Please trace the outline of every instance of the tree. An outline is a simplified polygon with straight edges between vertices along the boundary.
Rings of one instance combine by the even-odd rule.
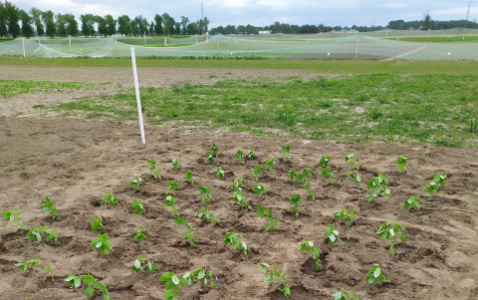
[[[24,10],[20,10],[19,12],[20,16],[20,19],[22,23],[21,31],[24,37],[26,37],[28,40],[34,34],[34,30],[32,24],[33,24],[33,20],[31,16],[26,12]]]
[[[45,33],[45,31],[44,26],[42,22],[42,18],[43,12],[40,10],[34,7],[30,10],[30,15],[31,15],[35,24],[38,37],[39,36],[43,36]]]
[[[18,8],[10,2],[6,1],[4,5],[7,13],[7,17],[8,31],[11,35],[13,39],[14,39],[18,38],[16,37],[21,34],[21,29],[19,24],[18,23],[20,19],[20,16]]]
[[[174,24],[174,30],[176,34],[177,35],[181,33],[181,23],[177,22]]]
[[[153,21],[151,21],[149,29],[149,33],[152,37],[153,36],[154,30],[155,25]]]
[[[165,13],[164,12],[162,16],[165,35],[171,35],[174,31],[174,26],[176,22],[169,14]]]
[[[8,35],[7,20],[7,11],[5,5],[0,0],[0,37],[5,37]]]
[[[180,22],[182,26],[183,35],[186,35],[187,29],[187,25],[189,22],[189,18],[183,16],[179,17],[181,18],[181,22]]]
[[[187,25],[187,30],[188,34],[190,34],[194,35],[198,33],[198,26],[196,22],[192,22]]]
[[[54,13],[50,10],[42,13],[42,19],[44,23],[46,26],[46,35],[49,36],[53,39],[56,33],[56,25],[54,19]]]
[[[56,17],[57,22],[56,23],[56,34],[64,38],[68,33],[66,25],[67,22],[65,16],[60,14],[56,15]]]
[[[423,23],[424,25],[423,30],[430,30],[431,26],[431,17],[429,13],[427,12],[428,13],[424,13],[424,18]]]
[[[81,23],[82,21],[81,30],[84,36],[86,37],[94,35],[95,32],[94,27],[94,19],[95,17],[91,14],[87,14],[85,15],[81,15],[80,17]]]
[[[108,29],[107,24],[105,18],[104,18],[100,16],[95,16],[94,20],[98,25],[98,32],[100,36],[102,36],[106,37],[108,33]]]
[[[71,36],[72,36],[76,37],[78,34],[79,33],[78,28],[78,23],[76,20],[75,16],[71,14],[65,14],[64,17],[66,21],[67,24],[68,22],[67,29],[67,33]]]
[[[106,24],[107,28],[107,34],[110,36],[115,35],[117,32],[116,26],[117,22],[116,21],[110,14],[106,15],[104,19],[105,19]]]
[[[126,36],[132,33],[131,22],[129,16],[125,15],[118,17],[118,32],[123,35],[127,35]]]
[[[208,25],[210,24],[210,20],[206,17],[204,17],[203,26],[204,24],[204,31],[205,33],[208,32]]]
[[[132,34],[135,36],[137,36],[139,33],[140,32],[139,25],[136,20],[132,20],[130,23],[131,29]]]
[[[163,29],[162,24],[163,20],[161,16],[162,15],[157,14],[154,16],[155,24],[154,31],[158,36],[162,34],[163,34]]]

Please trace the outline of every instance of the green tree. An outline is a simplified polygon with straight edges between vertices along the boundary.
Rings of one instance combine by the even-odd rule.
[[[71,36],[77,37],[75,36],[77,36],[79,32],[78,27],[78,23],[74,15],[70,14],[65,14],[64,17],[66,21],[67,25],[67,33]]]
[[[54,19],[54,15],[52,11],[50,9],[49,11],[43,12],[42,17],[43,22],[46,26],[46,35],[49,36],[53,39],[56,33],[56,25]]]
[[[7,11],[5,5],[5,4],[0,1],[0,37],[5,37],[8,35],[7,20]]]
[[[154,16],[155,24],[154,31],[158,36],[163,34],[163,29],[162,24],[163,20],[161,16],[162,15],[157,14]]]
[[[24,10],[20,10],[19,13],[20,13],[20,17],[22,24],[21,30],[24,37],[25,37],[28,39],[32,36],[34,35],[34,30],[32,25],[33,23],[33,18],[26,12]]]
[[[152,37],[154,33],[154,29],[155,25],[153,21],[150,23],[149,32],[149,33]]]
[[[162,16],[164,31],[165,35],[171,35],[174,31],[174,26],[176,22],[169,14],[165,13],[164,12]]]
[[[19,24],[20,16],[18,8],[10,2],[6,1],[4,5],[7,13],[7,17],[8,31],[11,35],[13,39],[16,39],[21,33],[21,29]]]
[[[183,35],[186,35],[187,30],[187,26],[189,22],[189,18],[184,16],[179,17],[181,18],[181,22],[180,22],[182,27],[182,31]]]
[[[135,19],[130,22],[131,29],[131,33],[135,36],[137,36],[139,33],[140,32],[139,25]]]
[[[67,21],[65,16],[61,14],[57,14],[59,15],[56,15],[56,34],[64,38],[68,33],[66,25]]]
[[[431,17],[429,13],[427,12],[428,13],[424,13],[424,18],[423,22],[424,26],[423,25],[423,30],[430,30],[431,26]]]
[[[42,18],[43,12],[40,10],[34,7],[30,10],[30,14],[32,17],[36,27],[36,31],[38,36],[43,36],[45,33],[45,28],[42,22]]]
[[[198,33],[198,27],[196,22],[192,22],[187,25],[187,30],[188,34],[190,34],[194,35]]]
[[[98,32],[100,36],[102,36],[106,37],[108,34],[108,27],[105,18],[104,18],[100,16],[95,16],[94,20],[98,25]]]
[[[121,34],[126,36],[132,33],[131,21],[129,17],[130,16],[125,15],[118,17],[118,32]]]
[[[107,34],[110,36],[115,35],[117,32],[116,25],[117,23],[115,19],[110,15],[106,15],[104,19],[105,19],[107,28]]]
[[[81,29],[82,33],[87,37],[89,36],[93,36],[95,32],[94,27],[94,19],[95,17],[91,14],[87,14],[85,15],[81,15],[80,18],[81,23],[82,21]]]
[[[177,22],[174,25],[174,31],[176,35],[180,34],[181,32],[181,23]]]

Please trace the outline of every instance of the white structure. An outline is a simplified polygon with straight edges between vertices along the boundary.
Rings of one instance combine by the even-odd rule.
[[[259,31],[258,34],[261,35],[269,35],[272,33],[269,31]]]

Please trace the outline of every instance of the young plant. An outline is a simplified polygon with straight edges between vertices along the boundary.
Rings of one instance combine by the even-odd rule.
[[[266,216],[266,221],[265,225],[266,231],[278,231],[279,229],[279,225],[280,221],[272,219],[272,213],[273,213],[271,209],[267,209],[267,210],[260,205],[259,204],[257,208],[258,210],[256,216],[260,217],[261,219]]]
[[[413,208],[418,214],[420,214],[420,210],[424,208],[423,207],[420,203],[421,201],[420,197],[416,197],[412,196],[411,197],[404,201],[404,209],[408,210],[409,208],[410,212]]]
[[[275,163],[274,158],[269,158],[266,164],[266,169],[267,167],[268,171],[272,171],[273,169],[273,167]]]
[[[98,248],[100,252],[102,252],[106,255],[108,255],[110,251],[113,251],[112,245],[107,233],[105,233],[97,236],[97,238],[92,241],[89,245],[90,248]]]
[[[334,300],[362,300],[357,297],[356,293],[352,292],[344,291],[337,291],[336,293],[332,295],[333,299]]]
[[[218,149],[216,145],[214,144],[213,144],[209,151],[205,156],[207,164],[208,163],[213,163],[215,158],[219,157],[218,156]]]
[[[219,218],[215,218],[213,213],[206,207],[199,210],[199,211],[195,213],[195,217],[196,216],[204,222],[217,223],[221,225],[220,219]]]
[[[252,208],[251,206],[247,204],[247,200],[244,195],[243,191],[240,188],[234,192],[233,197],[234,202],[235,202],[241,206],[241,210],[242,208],[246,208],[249,210],[253,209]]]
[[[230,232],[224,235],[224,246],[230,245],[236,250],[243,250],[244,254],[247,259],[247,254],[248,250],[249,252],[251,251],[247,246],[246,242],[242,240],[242,235],[234,232]]]
[[[298,176],[300,176],[297,172],[296,170],[291,170],[288,172],[288,176],[290,179],[291,183],[301,182],[300,181],[300,177]]]
[[[112,206],[117,205],[118,205],[118,201],[110,191],[109,190],[107,194],[102,193],[101,204],[102,205],[108,204]]]
[[[368,272],[366,276],[366,280],[369,284],[376,283],[378,282],[381,286],[384,283],[390,283],[390,282],[383,274],[381,268],[379,264],[374,264],[374,267],[369,271]]]
[[[102,230],[104,227],[102,223],[102,222],[101,218],[97,217],[96,216],[95,220],[90,223],[91,229],[92,227],[93,232],[97,232],[98,230]]]
[[[173,195],[175,194],[174,190],[179,190],[180,188],[179,184],[174,181],[168,181],[169,183],[167,187],[167,189],[166,194],[168,195],[172,194]]]
[[[335,219],[339,219],[339,217],[342,221],[346,221],[347,217],[349,220],[347,223],[348,226],[351,227],[354,221],[354,220],[352,219],[356,217],[356,213],[352,210],[342,208],[341,210],[337,211],[334,213],[334,217]]]
[[[135,190],[139,190],[140,188],[140,183],[141,183],[143,179],[141,177],[137,176],[130,182],[130,184]]]
[[[327,236],[325,240],[329,243],[330,246],[332,246],[336,244],[336,243],[340,243],[343,241],[338,237],[339,235],[339,233],[334,226],[330,225],[328,225],[326,230],[327,232]]]
[[[408,157],[406,156],[400,156],[397,160],[397,166],[399,170],[399,172],[401,172],[405,170],[406,169],[407,161]]]
[[[142,242],[144,242],[147,238],[145,234],[143,232],[142,234],[142,229],[143,228],[139,227],[135,229],[136,234],[135,235],[133,239],[134,241],[138,241],[138,240]]]
[[[196,270],[192,272],[188,272],[179,279],[174,272],[164,272],[161,276],[159,280],[165,282],[166,290],[164,296],[166,300],[174,300],[180,296],[179,287],[183,287],[187,285],[193,285],[195,278],[200,281],[200,283],[204,285],[208,283],[208,277],[209,279],[211,288],[216,286],[215,282],[214,271],[202,268]]]
[[[141,257],[133,261],[132,273],[133,272],[140,273],[144,271],[147,273],[150,273],[155,274],[155,273],[160,271],[160,267],[159,266],[143,257]],[[143,265],[145,265],[146,269],[143,269]]]
[[[224,180],[225,178],[225,172],[223,168],[219,166],[220,167],[215,167],[214,166],[213,171],[217,173],[216,174],[217,178]]]
[[[353,179],[356,185],[357,184],[359,187],[361,184],[361,177],[358,173],[357,171],[352,171],[354,172],[347,172],[347,179],[350,180],[348,179]]]
[[[178,214],[177,211],[179,208],[176,204],[177,200],[177,198],[172,196],[173,195],[167,195],[164,203],[165,205],[170,207],[171,209],[171,210],[175,216],[179,216],[179,212]]]
[[[195,247],[195,244],[199,242],[199,236],[197,232],[196,233],[192,227],[191,227],[183,216],[179,216],[175,221],[175,222],[178,226],[180,229],[183,225],[186,229],[186,231],[182,236],[183,239],[187,239],[192,247]]]
[[[134,199],[133,202],[132,206],[134,210],[133,213],[139,215],[137,214],[141,214],[145,212],[145,207],[140,200],[138,200]]]
[[[240,150],[238,150],[235,156],[236,160],[238,163],[238,165],[243,165],[245,164],[244,155],[242,151]]]
[[[46,199],[40,203],[43,205],[43,209],[45,212],[49,212],[53,219],[54,220],[62,221],[60,214],[57,211],[56,207],[50,199],[46,195]]]
[[[355,165],[358,159],[358,155],[354,155],[353,153],[347,153],[347,155],[345,157],[345,161],[349,163],[350,167],[351,166]],[[360,166],[358,166],[356,167],[357,171],[359,170]]]
[[[304,251],[309,253],[312,257],[314,262],[313,261],[313,265],[318,271],[322,266],[322,264],[320,258],[320,248],[318,247],[314,247],[314,243],[312,242],[310,238],[309,239],[302,241],[299,243],[300,247],[300,251]]]
[[[368,189],[371,191],[371,195],[366,195],[366,198],[368,202],[372,202],[374,198],[380,196],[380,195],[388,199],[391,195],[391,193],[390,189],[386,187],[389,183],[387,179],[383,176],[383,173],[380,173],[378,176],[371,179],[368,185]]]
[[[158,167],[157,169],[157,164],[155,160],[152,157],[148,162],[150,165],[150,169],[149,169],[151,174],[153,175],[155,179],[161,180],[161,171]]]
[[[245,187],[247,185],[247,181],[242,177],[241,179],[234,179],[234,180],[230,187],[235,190],[237,190],[241,188],[239,187]]]
[[[255,157],[255,153],[253,149],[251,147],[250,150],[248,154],[248,158],[251,160],[253,160]]]
[[[337,172],[338,171],[332,171],[331,167],[329,166],[327,166],[321,170],[321,177],[325,177],[327,182],[327,183],[332,185],[335,183],[335,179],[334,177]]]
[[[288,145],[284,145],[281,149],[280,154],[284,162],[286,162],[289,154],[290,152],[290,144],[286,144]]]
[[[253,190],[259,195],[260,195],[262,199],[265,199],[266,197],[267,191],[263,185],[259,183],[253,186]]]
[[[15,232],[16,232],[20,229],[21,230],[23,229],[24,225],[19,216],[19,212],[17,211],[4,211],[1,213],[5,216],[4,217],[3,219],[6,221],[11,221],[15,224],[14,231]]]
[[[179,161],[177,157],[173,157],[172,161],[173,169],[178,169],[176,168],[181,167],[182,169],[182,165]]]
[[[431,201],[433,196],[438,190],[440,187],[447,183],[446,179],[447,177],[448,176],[441,174],[443,173],[439,173],[434,176],[432,181],[427,185],[423,187],[424,190],[428,190],[427,191],[429,194],[429,199],[427,200]]]
[[[381,235],[384,240],[392,239],[392,244],[389,249],[389,253],[392,254],[398,255],[398,251],[394,248],[394,244],[395,246],[401,242],[397,239],[399,234],[400,234],[400,239],[403,243],[407,241],[405,234],[406,227],[404,226],[400,226],[398,223],[392,226],[390,222],[386,221],[377,228],[377,234]]]
[[[295,196],[289,198],[290,202],[292,207],[291,208],[292,213],[296,214],[295,215],[295,217],[298,217],[299,215],[299,210],[300,210],[303,208],[298,205],[302,202],[301,196],[297,194],[293,195]]]
[[[30,241],[33,241],[36,237],[36,239],[39,244],[46,233],[47,237],[46,240],[47,242],[53,239],[58,244],[58,240],[56,231],[52,229],[50,229],[48,225],[44,225],[44,226],[39,225],[35,228],[29,230],[26,236],[30,238]]]
[[[319,167],[323,169],[327,168],[331,159],[331,157],[329,156],[322,156],[319,162]]]
[[[24,272],[26,272],[29,267],[32,267],[38,264],[43,266],[44,270],[47,274],[43,279],[44,282],[49,276],[53,282],[56,286],[56,284],[55,280],[51,272],[52,269],[50,265],[45,265],[41,260],[39,257],[35,257],[35,258],[29,261],[21,262],[14,265],[17,266]]]
[[[201,200],[202,202],[203,203],[208,203],[212,200],[212,196],[210,192],[210,188],[206,186],[205,186],[197,188],[200,190],[198,191],[200,191],[198,196],[203,196]]]
[[[361,184],[361,178],[358,172],[360,168],[360,167],[358,164],[355,168],[357,169],[354,171],[347,172],[347,179],[353,179],[356,185],[357,184],[359,187]],[[345,158],[345,161],[349,163],[350,166],[354,166],[356,163],[358,159],[358,155],[354,155],[353,153],[348,153]]]
[[[83,282],[87,287],[85,291],[85,295],[90,299],[93,295],[96,288],[103,294],[103,300],[110,300],[110,295],[105,284],[94,277],[93,275],[88,274],[86,275],[70,275],[64,280],[71,283],[72,287],[79,288]]]
[[[261,172],[265,170],[265,168],[264,168],[259,165],[258,164],[255,168],[251,169],[252,177],[256,179],[256,181],[260,180],[258,178]]]
[[[184,174],[184,179],[188,182],[189,182],[191,186],[194,186],[194,182],[192,172],[189,170],[188,169],[185,175]]]
[[[290,288],[287,282],[292,280],[286,278],[286,274],[284,273],[280,270],[266,263],[259,263],[259,264],[263,271],[268,284],[269,283],[271,283],[275,282],[281,285],[281,287],[276,288],[287,297],[291,294]]]
[[[218,149],[216,145],[217,144],[213,144],[209,151],[209,153],[210,153],[215,157],[217,158],[218,156]]]

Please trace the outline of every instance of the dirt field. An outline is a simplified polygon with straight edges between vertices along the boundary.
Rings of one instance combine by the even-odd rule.
[[[305,140],[286,140],[220,132],[179,132],[167,128],[146,126],[146,145],[141,145],[137,124],[54,118],[0,116],[0,210],[18,210],[27,229],[45,223],[58,232],[59,244],[30,242],[24,235],[12,233],[13,223],[3,221],[0,230],[0,299],[86,299],[83,287],[76,290],[62,280],[71,274],[92,274],[106,283],[113,299],[163,299],[164,285],[158,281],[159,275],[131,273],[134,259],[143,256],[158,264],[162,271],[173,271],[181,276],[187,271],[203,267],[212,268],[218,278],[216,290],[196,284],[180,289],[180,299],[286,299],[276,290],[277,285],[266,284],[259,262],[266,262],[284,271],[291,280],[291,299],[329,299],[338,290],[355,291],[361,299],[478,299],[478,246],[476,225],[478,220],[478,152],[474,150],[458,150],[394,144],[347,145]],[[184,228],[178,229],[169,208],[163,204],[168,180],[175,180],[182,188],[177,192],[179,211],[199,234],[200,241],[195,249],[181,238]],[[297,193],[304,194],[301,186],[289,182],[288,171],[312,168],[313,176],[310,181],[317,192],[317,201],[304,200],[298,219],[291,214],[289,198]],[[388,252],[391,241],[384,241],[376,233],[377,227],[386,220],[406,226],[409,240],[398,247],[399,257],[391,257]],[[101,217],[114,249],[108,256],[87,246],[96,236],[88,225],[97,216]],[[213,200],[208,206],[225,226],[203,224],[193,214],[203,207],[196,187],[210,186]],[[366,202],[366,183],[381,171],[389,181],[392,198],[376,198],[371,205]],[[264,201],[252,191],[254,181],[249,170],[259,164],[264,165],[270,156],[276,159],[275,170],[261,174],[260,181],[270,191]],[[253,211],[241,210],[232,200],[232,190],[227,188],[234,179],[242,176],[249,181],[244,193]],[[247,260],[239,252],[223,245],[223,235],[232,231],[241,233],[252,250]],[[43,279],[44,273],[39,265],[24,273],[13,264],[37,257],[52,266],[57,285]],[[316,273],[309,255],[299,251],[298,242],[310,238],[321,248],[323,268]],[[317,168],[321,155],[331,155],[333,169],[338,171],[335,186],[326,185]],[[281,221],[278,233],[265,232],[264,221],[254,215],[258,204],[273,210],[273,218]],[[450,181],[428,202],[423,188],[438,171],[446,174]],[[358,153],[362,183],[359,187],[345,177],[352,168],[343,160],[347,152]],[[217,144],[220,156],[215,163],[226,170],[226,180],[217,179],[212,165],[205,164],[204,155],[213,143]],[[378,262],[391,283],[380,286],[366,283],[365,274]],[[354,209],[357,213],[355,224],[351,229],[331,216],[340,208]],[[46,195],[55,203],[63,220],[55,223],[42,209],[40,203]],[[423,215],[404,211],[403,201],[413,195],[422,197]],[[327,224],[336,226],[344,242],[332,247],[324,244]],[[253,147],[258,158],[239,167],[234,158],[238,148],[246,152]],[[101,194],[108,191],[116,195],[120,205],[115,207],[99,206]],[[148,172],[149,158],[154,158],[162,171],[163,180],[156,182]],[[400,174],[395,165],[399,155],[409,155],[408,171]],[[132,199],[140,199],[147,209],[145,215],[133,215]],[[279,160],[281,145],[291,144],[291,154],[286,164]],[[135,227],[141,227],[148,238],[144,243],[133,242]],[[144,179],[139,192],[135,192],[129,183],[138,174]],[[192,188],[182,177],[190,169],[196,179]],[[184,170],[172,170],[171,157],[178,157]],[[203,70],[198,80],[208,80],[209,70]],[[58,80],[62,73],[57,70],[48,80]],[[14,78],[33,79],[25,74]],[[103,299],[97,293],[92,299]],[[116,83],[110,77],[104,80]]]

